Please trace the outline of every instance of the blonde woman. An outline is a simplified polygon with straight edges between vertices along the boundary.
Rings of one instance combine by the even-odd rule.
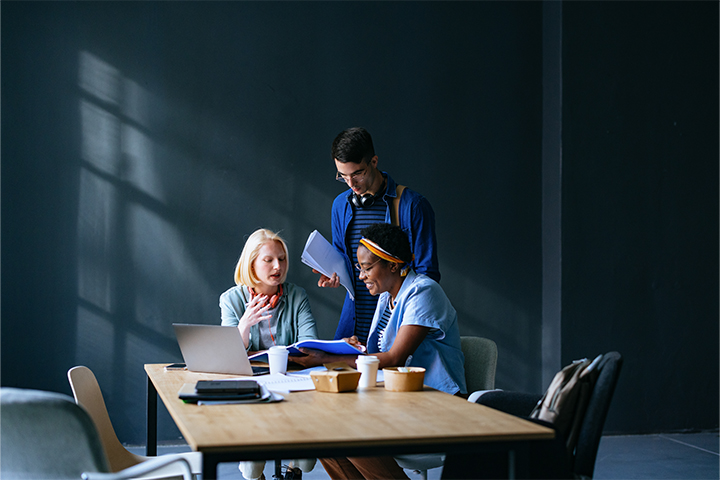
[[[274,345],[289,345],[301,340],[317,338],[316,324],[310,308],[308,297],[304,289],[286,281],[288,269],[288,251],[284,240],[276,233],[266,229],[258,229],[247,239],[235,269],[235,285],[220,296],[221,324],[225,326],[238,326],[246,349],[251,353],[268,349]],[[262,479],[265,462],[240,462],[239,469],[247,480]],[[295,460],[303,472],[310,472],[315,464],[315,459]]]
[[[316,324],[310,308],[308,297],[304,289],[286,281],[288,269],[288,251],[284,240],[276,233],[266,229],[258,229],[248,238],[235,268],[235,286],[223,293],[220,298],[222,326],[237,326],[241,333],[246,349],[251,352],[264,350],[274,345],[289,345],[301,340],[317,338]]]

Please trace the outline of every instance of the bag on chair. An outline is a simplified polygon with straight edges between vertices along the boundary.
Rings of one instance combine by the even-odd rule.
[[[592,361],[585,359],[575,361],[556,374],[544,395],[530,414],[530,418],[538,419],[552,424],[555,429],[566,438],[566,445],[568,452],[572,454],[575,448],[581,424],[598,375],[597,366],[602,358],[601,354]]]

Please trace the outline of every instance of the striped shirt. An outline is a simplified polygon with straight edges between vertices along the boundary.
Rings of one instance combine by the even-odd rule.
[[[358,262],[356,253],[361,236],[360,232],[365,228],[376,223],[385,223],[387,203],[380,194],[371,208],[355,208],[355,212],[352,220],[349,224],[346,233],[346,241],[348,252],[352,252],[351,259],[353,266]],[[355,299],[355,334],[361,343],[365,343],[369,334],[378,298],[370,294],[363,281],[359,279],[360,272],[353,267],[354,277]]]
[[[384,311],[382,316],[379,320],[376,328],[378,332],[378,351],[382,351],[380,349],[386,328],[389,320],[390,320],[392,312],[392,307],[391,309],[392,302],[390,301]]]

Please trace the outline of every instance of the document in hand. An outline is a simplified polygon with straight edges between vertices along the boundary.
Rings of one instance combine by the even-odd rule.
[[[305,264],[327,276],[331,277],[333,273],[337,273],[341,284],[345,287],[352,299],[354,299],[354,292],[352,272],[348,272],[345,259],[316,229],[309,236],[302,254],[301,259]]]
[[[363,351],[351,345],[343,340],[302,340],[284,348],[289,351],[289,355],[304,355],[298,348],[307,348],[321,350],[328,353],[335,354],[352,354],[356,355],[365,353]],[[248,357],[251,361],[268,362],[267,351],[262,351]]]

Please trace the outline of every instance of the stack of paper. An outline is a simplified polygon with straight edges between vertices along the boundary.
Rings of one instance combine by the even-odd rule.
[[[271,374],[255,377],[258,383],[263,387],[274,392],[288,392],[314,390],[315,388],[312,380],[309,375],[298,375],[290,373],[286,374]]]
[[[344,256],[337,251],[316,229],[310,235],[306,243],[301,259],[305,264],[327,276],[331,277],[333,273],[337,273],[341,284],[346,288],[351,298],[354,299],[353,276],[348,271]]]

